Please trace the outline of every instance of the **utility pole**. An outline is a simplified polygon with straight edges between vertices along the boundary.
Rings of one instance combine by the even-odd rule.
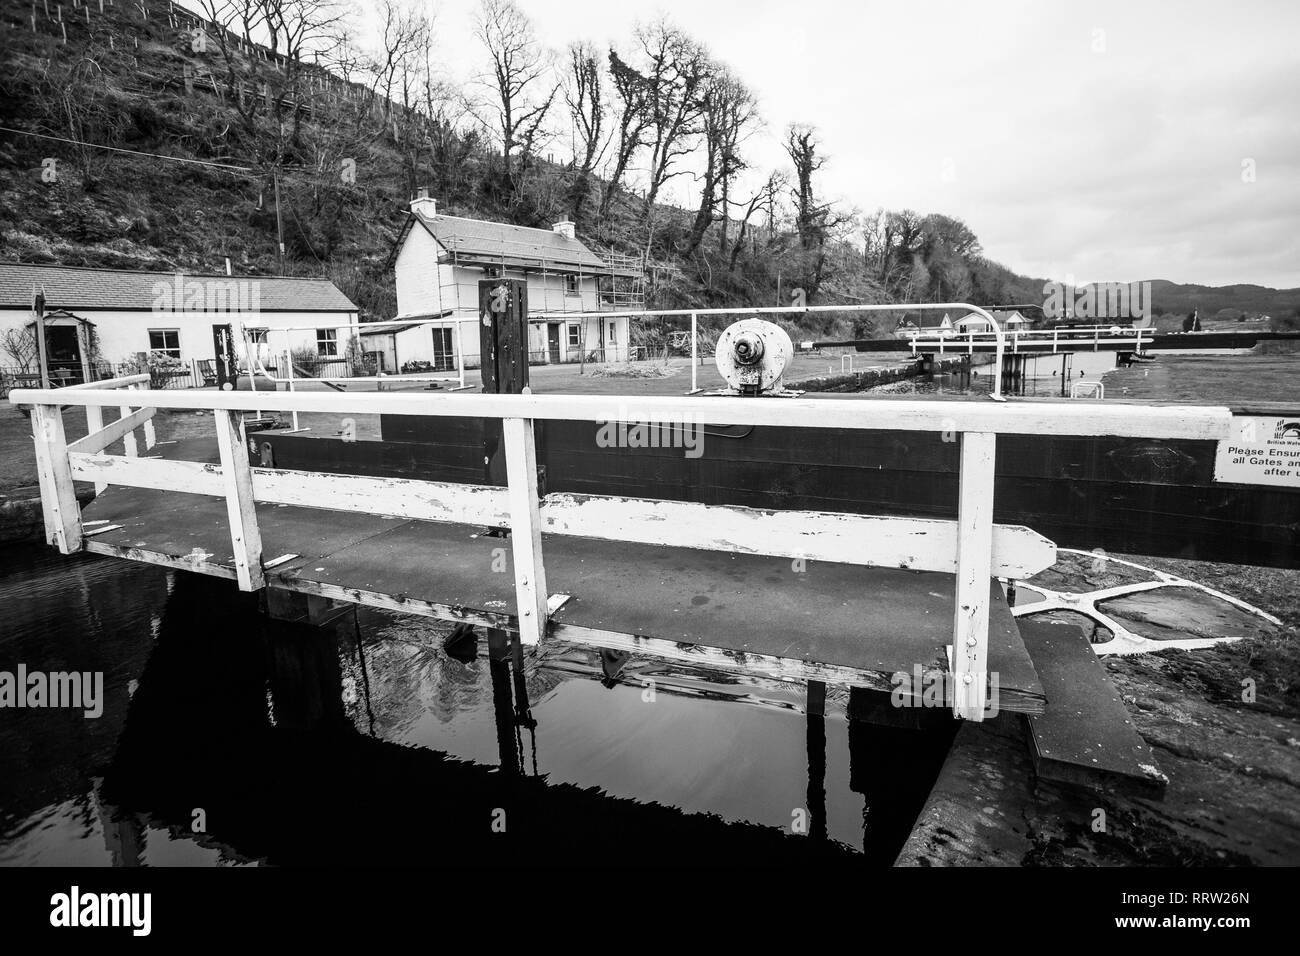
[[[273,180],[276,211],[278,254],[278,264],[277,273],[284,274],[284,259],[285,249],[283,235],[280,196],[278,181],[278,166],[273,172]]]

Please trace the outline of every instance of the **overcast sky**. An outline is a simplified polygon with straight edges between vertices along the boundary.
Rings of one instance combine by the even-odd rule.
[[[546,43],[559,50],[578,38],[626,48],[634,23],[664,13],[705,43],[758,93],[767,127],[751,141],[757,179],[784,162],[780,133],[790,121],[810,122],[821,131],[828,157],[823,192],[866,211],[903,207],[961,217],[978,234],[988,256],[1024,274],[1077,281],[1161,279],[1212,284],[1251,282],[1280,287],[1300,287],[1300,3],[1295,0],[1137,0],[1105,2],[762,0],[670,0],[520,0]],[[471,32],[476,0],[437,0],[437,50],[450,76],[464,78],[481,67],[481,51]],[[676,179],[667,198],[690,205],[692,180]]]

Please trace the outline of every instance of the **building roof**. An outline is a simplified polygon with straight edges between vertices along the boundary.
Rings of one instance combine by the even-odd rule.
[[[548,271],[606,273],[611,271],[610,264],[590,250],[580,239],[569,239],[552,230],[444,215],[429,215],[422,211],[409,212],[398,241],[399,247],[411,227],[418,221],[454,258],[467,264],[500,265],[525,269],[540,269],[545,267]]]
[[[454,310],[446,309],[439,312],[432,312],[400,316],[390,321],[377,323],[361,323],[358,327],[358,336],[374,336],[400,333],[419,327],[424,323],[443,319],[452,315]],[[378,328],[367,328],[368,325],[378,325]],[[477,322],[477,313],[471,317]]]
[[[0,262],[0,309],[31,308],[33,286],[45,288],[46,308],[81,311],[104,310],[127,311],[184,311],[180,308],[158,308],[160,282],[166,285],[169,303],[180,279],[182,295],[189,296],[190,282],[211,283],[213,289],[230,288],[229,283],[254,283],[257,312],[357,312],[358,308],[329,279],[273,276],[228,276],[190,273],[108,269]]]

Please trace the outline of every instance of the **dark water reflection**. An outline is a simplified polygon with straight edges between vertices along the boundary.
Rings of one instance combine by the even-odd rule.
[[[230,583],[90,556],[65,559],[44,548],[0,549],[0,669],[104,670],[105,714],[93,721],[72,710],[0,710],[0,865],[466,864],[584,862],[791,862],[809,858],[891,863],[919,809],[951,737],[949,725],[924,733],[845,720],[848,696],[830,696],[825,719],[804,716],[802,689],[774,682],[746,681],[558,644],[519,656],[479,635],[444,646],[450,628],[437,623],[370,612],[345,613],[325,629],[270,620]],[[791,835],[792,822],[807,819],[807,835]]]

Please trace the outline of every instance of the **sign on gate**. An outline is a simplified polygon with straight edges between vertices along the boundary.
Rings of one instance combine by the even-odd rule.
[[[1271,486],[1300,487],[1300,414],[1289,416],[1240,416],[1233,419],[1233,437],[1218,442],[1215,462],[1214,477],[1216,481]]]

